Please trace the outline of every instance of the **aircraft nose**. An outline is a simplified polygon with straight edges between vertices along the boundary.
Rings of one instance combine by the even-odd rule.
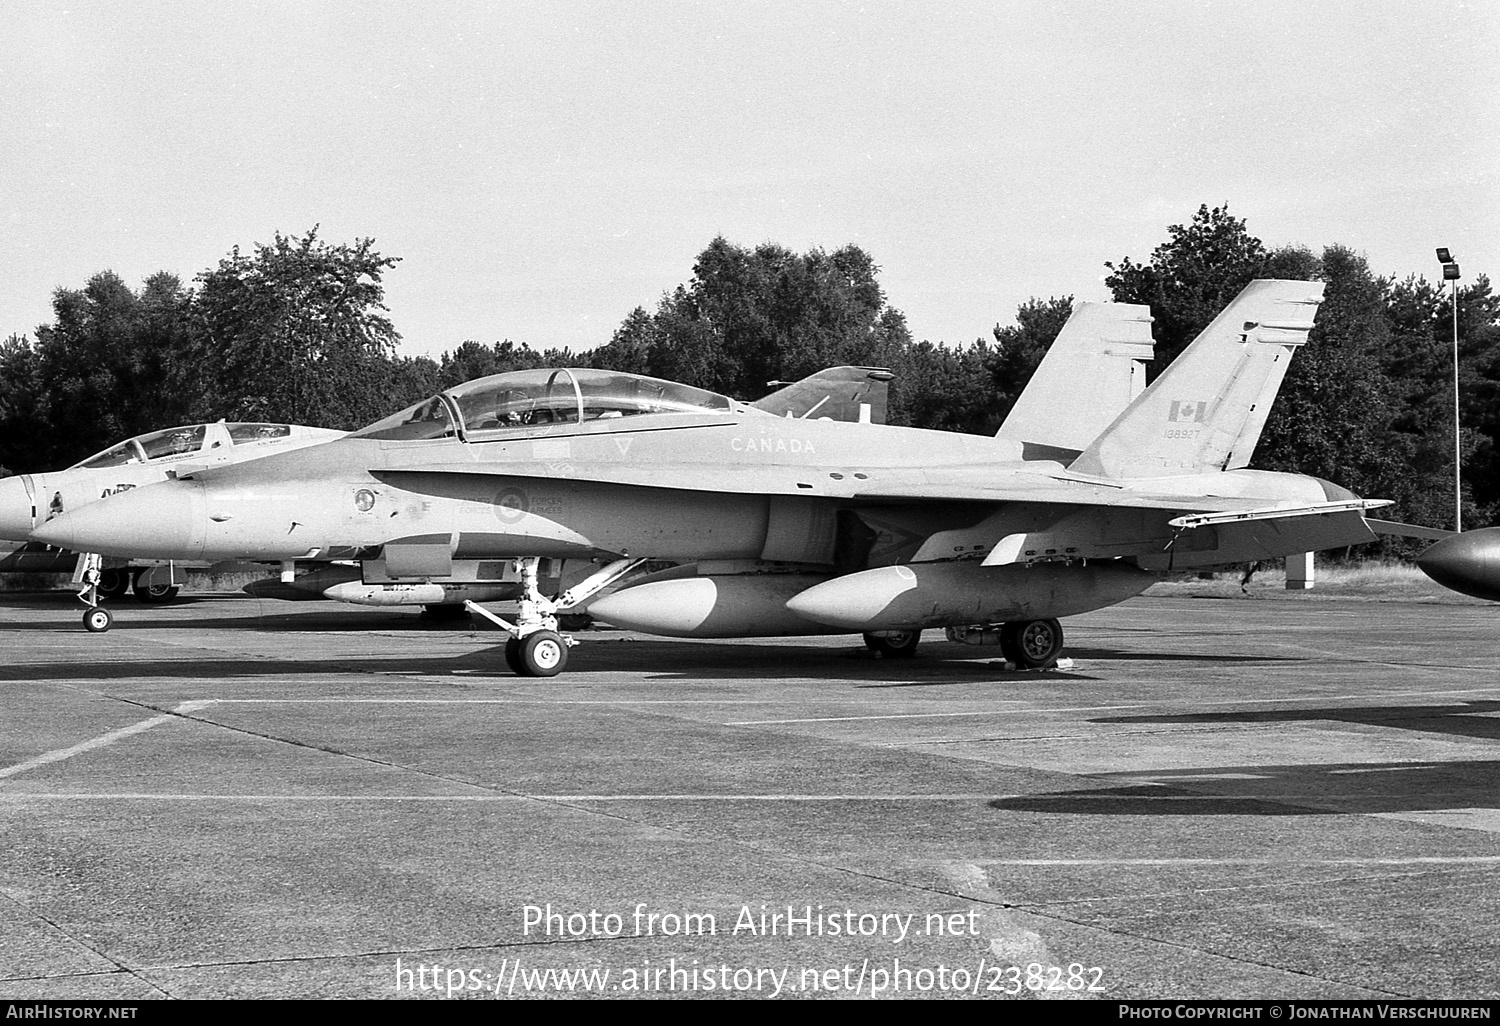
[[[32,498],[22,478],[18,476],[0,480],[0,540],[23,541],[28,538],[33,527],[32,512]]]
[[[37,541],[78,551],[149,558],[195,558],[194,545],[202,551],[202,531],[193,531],[200,518],[195,516],[195,489],[187,483],[167,482],[115,494],[54,517],[31,532],[30,537]]]
[[[1486,528],[1454,535],[1436,542],[1418,557],[1418,565],[1429,577],[1447,588],[1479,598],[1500,602],[1500,528]]]

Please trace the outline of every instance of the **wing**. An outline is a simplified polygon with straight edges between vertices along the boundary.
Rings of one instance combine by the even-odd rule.
[[[533,461],[435,463],[416,468],[373,470],[376,477],[397,487],[421,490],[421,478],[435,475],[488,476],[515,479],[549,480],[555,477],[643,488],[838,499],[858,504],[949,502],[1019,502],[1211,512],[1247,509],[1247,499],[1232,495],[1190,495],[1157,493],[1021,470],[1008,471],[987,465],[916,468],[905,467],[848,469],[836,467],[719,464],[691,466],[567,462],[566,471]]]

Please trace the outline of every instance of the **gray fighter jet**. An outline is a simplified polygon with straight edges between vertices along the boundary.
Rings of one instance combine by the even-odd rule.
[[[1017,666],[1048,666],[1063,648],[1058,618],[1107,606],[1142,592],[1162,572],[1237,563],[1370,541],[1364,510],[1381,504],[1319,479],[1247,468],[1291,356],[1308,338],[1323,286],[1303,281],[1257,281],[1248,286],[1173,364],[1087,443],[1070,433],[1023,437],[1090,413],[1067,405],[992,437],[775,415],[701,389],[623,373],[573,369],[522,371],[465,383],[330,444],[142,488],[60,516],[33,533],[38,541],[131,554],[294,561],[358,549],[391,580],[442,580],[459,560],[514,560],[525,592],[514,622],[493,617],[511,632],[506,659],[521,674],[547,676],[563,669],[573,640],[558,632],[557,614],[582,610],[617,625],[670,636],[732,637],[853,632],[882,654],[909,655],[924,628],[946,628],[954,641],[997,644]],[[600,571],[558,596],[541,592],[543,560],[598,560]],[[648,560],[677,565],[600,594]]]
[[[222,421],[173,427],[128,438],[64,470],[22,475],[0,480],[0,572],[73,573],[79,565],[79,552],[27,541],[33,529],[58,516],[110,495],[211,467],[227,465],[327,442],[344,436],[342,431],[279,423],[229,423]],[[87,561],[98,578],[93,584],[98,594],[111,598],[131,589],[144,601],[163,601],[177,594],[171,566],[148,566],[113,558]],[[92,629],[108,625],[107,615],[99,614]]]

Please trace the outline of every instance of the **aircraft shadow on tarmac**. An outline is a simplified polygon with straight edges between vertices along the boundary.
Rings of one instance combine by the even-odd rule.
[[[1354,706],[1286,709],[1230,711],[1165,715],[1119,716],[1097,718],[1092,722],[1117,724],[1258,724],[1330,721],[1366,726],[1374,726],[1490,740],[1500,740],[1500,719],[1490,715],[1500,711],[1500,701],[1472,701],[1437,705]]]
[[[160,660],[100,656],[92,661],[77,660],[0,666],[0,681],[160,679],[232,680],[337,676],[358,684],[360,676],[384,683],[403,676],[425,677],[421,686],[518,685],[589,685],[580,674],[638,674],[642,682],[799,681],[864,688],[970,686],[990,682],[1013,689],[1033,683],[1092,680],[1085,676],[1054,671],[1012,671],[990,661],[963,661],[973,651],[961,646],[933,646],[934,651],[909,659],[876,659],[856,640],[842,647],[806,646],[791,652],[786,645],[733,644],[633,638],[586,642],[574,652],[568,673],[555,679],[519,677],[505,665],[500,631],[486,632],[480,649],[459,654],[426,653],[334,656],[326,658],[270,655],[248,658],[242,654]]]
[[[724,642],[631,636],[607,627],[575,632],[582,646],[574,651],[570,672],[641,672],[652,680],[785,679],[789,676],[850,683],[859,688],[952,687],[991,679],[1012,685],[1053,681],[1093,682],[1102,678],[1084,672],[1006,670],[999,649],[948,643],[931,631],[914,659],[876,659],[855,635],[836,648],[795,638]],[[55,670],[57,676],[109,679],[144,676],[175,677],[294,675],[312,673],[373,673],[512,677],[502,658],[503,633],[465,618],[428,618],[409,610],[384,610],[340,605],[283,611],[230,599],[241,615],[180,616],[182,600],[167,606],[139,606],[127,600],[117,604],[123,610],[109,635],[87,637],[73,617],[0,624],[0,632],[25,630],[78,633],[81,644],[108,645],[107,638],[136,630],[229,631],[292,635],[433,634],[470,635],[491,648],[457,657],[433,653],[408,657],[231,661],[195,660],[186,664],[71,663]],[[1295,657],[1134,653],[1095,648],[1067,650],[1066,655],[1081,660],[1162,660],[1225,663],[1297,662]],[[72,611],[75,601],[68,593],[37,595],[26,605]],[[35,665],[11,670],[0,666],[0,679],[46,679],[50,668]],[[201,602],[203,609],[223,608],[222,602]]]
[[[1440,812],[1444,810],[1494,809],[1500,789],[1500,760],[1436,761],[1223,766],[1109,775],[1150,781],[1111,788],[1067,791],[996,799],[989,806],[999,811],[1055,814],[1178,817],[1211,816],[1311,816],[1392,813]]]
[[[1135,651],[1100,648],[1084,648],[1068,646],[1064,654],[1078,660],[1089,660],[1169,662],[1209,663],[1220,664],[1251,664],[1296,663],[1309,661],[1304,657],[1269,655],[1265,654],[1243,655],[1220,654],[1206,651],[1185,653],[1181,652]]]

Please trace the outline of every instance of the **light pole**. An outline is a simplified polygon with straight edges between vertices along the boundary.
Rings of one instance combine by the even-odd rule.
[[[1459,406],[1459,355],[1458,344],[1457,283],[1461,276],[1459,266],[1447,248],[1437,248],[1436,253],[1443,268],[1443,280],[1452,282],[1451,289],[1453,344],[1454,420],[1455,442],[1454,475],[1455,531],[1461,531],[1461,436]]]

